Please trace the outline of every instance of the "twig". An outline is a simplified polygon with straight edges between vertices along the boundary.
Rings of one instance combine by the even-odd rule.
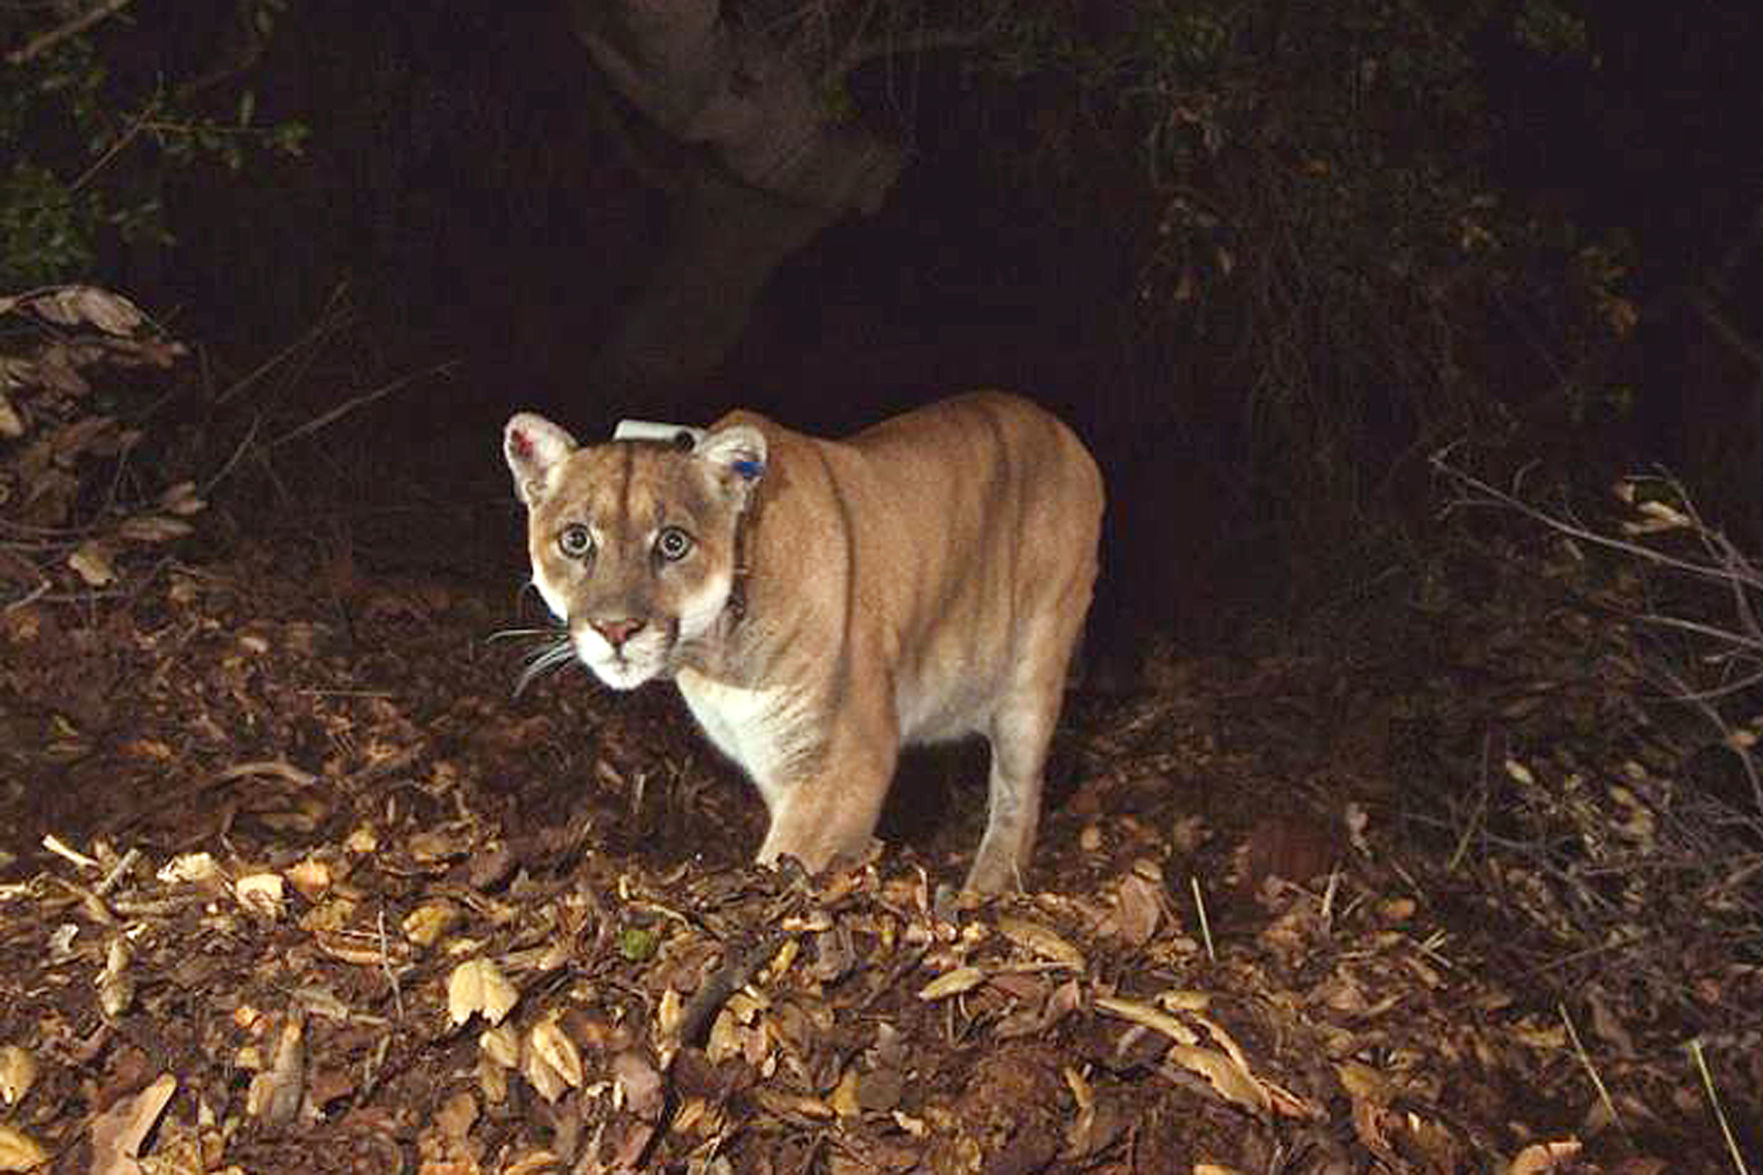
[[[313,347],[326,336],[338,329],[348,321],[349,315],[338,309],[339,303],[347,296],[348,286],[346,282],[340,282],[331,293],[317,323],[309,330],[271,355],[250,372],[217,395],[213,401],[217,407],[224,404],[255,384],[276,367],[300,351]]]
[[[652,1134],[638,1158],[634,1169],[641,1170],[648,1167],[661,1140],[668,1133],[679,1104],[679,1095],[671,1077],[671,1067],[684,1046],[698,1042],[708,1031],[715,1016],[730,997],[747,985],[764,965],[773,958],[791,936],[789,932],[778,930],[762,937],[756,944],[741,952],[704,981],[690,1003],[685,1007],[675,1031],[659,1045],[660,1070],[666,1081],[663,1104]]]
[[[1557,1001],[1558,1012],[1564,1024],[1576,1055],[1585,1069],[1597,1093],[1601,1103],[1615,1124],[1626,1134],[1626,1127],[1602,1079],[1585,1048],[1564,1003]]]
[[[1446,875],[1454,875],[1467,852],[1472,838],[1477,829],[1481,827],[1485,819],[1491,790],[1489,784],[1493,736],[1491,730],[1484,732],[1479,779],[1479,789],[1474,808],[1445,867]]]
[[[134,140],[147,125],[148,120],[144,115],[135,119],[124,133],[116,138],[102,154],[83,170],[79,176],[67,187],[70,192],[76,192],[80,190]]]
[[[98,897],[106,897],[113,890],[140,859],[142,855],[140,849],[132,846],[93,890]]]
[[[328,426],[347,414],[403,388],[423,377],[434,375],[450,375],[457,367],[456,361],[447,361],[426,370],[408,374],[352,399],[289,431],[266,444],[266,450],[272,450]]]
[[[1687,1046],[1691,1054],[1718,1122],[1735,1170],[1741,1175],[1749,1175],[1749,1170],[1736,1141],[1719,1099],[1710,1071],[1705,1059],[1700,1038],[1693,1038]]]
[[[100,3],[63,24],[44,32],[20,48],[9,53],[6,59],[9,65],[17,66],[25,64],[67,39],[76,36],[119,12],[133,0],[103,0]]]
[[[774,957],[791,934],[780,930],[767,935],[719,969],[707,979],[684,1009],[677,1027],[669,1040],[662,1042],[661,1059],[663,1071],[668,1071],[680,1048],[697,1042],[708,1032],[711,1021],[730,997],[749,983],[762,967]]]
[[[401,986],[396,969],[392,965],[392,953],[387,934],[385,911],[383,905],[377,913],[376,928],[379,943],[381,968],[392,994],[396,1021],[401,1023],[404,1018],[404,1007],[402,999]]]
[[[1725,582],[1731,578],[1724,568],[1678,558],[1642,544],[1616,538],[1549,514],[1448,463],[1449,446],[1428,459],[1431,467],[1444,476],[1483,495],[1487,502],[1465,501],[1465,505],[1492,504],[1508,508],[1559,533],[1603,548],[1617,551],[1660,566],[1669,567],[1697,577]]]
[[[51,580],[45,578],[19,599],[7,603],[1,611],[9,612],[26,607],[48,593],[54,585]]]
[[[1722,735],[1722,745],[1738,758],[1751,786],[1753,799],[1759,816],[1763,818],[1763,777],[1751,753],[1736,739],[1730,725],[1719,711],[1706,700],[1694,697],[1688,687],[1669,667],[1661,665],[1657,669],[1674,691],[1674,699],[1692,705]]]
[[[1197,877],[1190,875],[1190,883],[1203,940],[1208,958],[1211,962],[1217,962],[1202,890]]]
[[[295,767],[284,760],[261,760],[238,764],[217,773],[202,782],[202,789],[246,777],[272,776],[300,786],[309,786],[316,782],[318,777]]]
[[[96,869],[101,868],[101,863],[92,857],[81,853],[67,845],[53,834],[46,834],[41,841],[43,847],[50,852],[61,857],[83,868]]]

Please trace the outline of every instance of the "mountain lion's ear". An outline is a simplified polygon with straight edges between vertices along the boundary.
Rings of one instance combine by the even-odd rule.
[[[693,450],[694,456],[712,465],[719,472],[719,479],[727,490],[744,504],[758,484],[764,473],[767,459],[767,446],[764,436],[758,429],[748,425],[733,425],[708,434],[699,441]]]
[[[504,454],[514,480],[517,497],[530,508],[543,495],[547,473],[578,447],[575,439],[565,430],[536,414],[520,413],[511,418],[504,430]]]

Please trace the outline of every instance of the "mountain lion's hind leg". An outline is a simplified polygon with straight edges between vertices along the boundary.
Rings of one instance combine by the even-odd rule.
[[[1081,605],[1045,612],[1023,635],[1018,647],[1035,652],[1017,661],[1013,683],[993,711],[987,732],[991,750],[988,786],[988,823],[964,887],[969,891],[986,893],[1018,888],[1029,865],[1040,818],[1044,768],[1052,735],[1062,706],[1067,665],[1085,610]]]
[[[1058,695],[1049,701],[1039,689],[1027,697],[1020,694],[1001,703],[993,716],[988,734],[991,750],[988,784],[988,824],[964,886],[968,891],[988,893],[1017,889],[1028,866],[1039,821],[1044,762],[1058,710]]]

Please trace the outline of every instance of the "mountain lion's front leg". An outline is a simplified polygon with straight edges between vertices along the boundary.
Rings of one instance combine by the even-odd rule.
[[[770,811],[770,827],[757,858],[760,864],[774,864],[781,856],[794,856],[813,874],[840,860],[857,858],[869,849],[897,761],[897,737],[877,720],[857,725],[847,713],[830,733],[822,752],[808,757],[804,767],[789,778],[771,780],[763,789]]]

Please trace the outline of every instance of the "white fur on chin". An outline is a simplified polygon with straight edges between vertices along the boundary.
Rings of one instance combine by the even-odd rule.
[[[572,634],[577,656],[605,685],[618,690],[633,689],[660,675],[665,668],[670,643],[667,635],[661,628],[652,628],[639,632],[616,651],[591,625],[583,625]]]

